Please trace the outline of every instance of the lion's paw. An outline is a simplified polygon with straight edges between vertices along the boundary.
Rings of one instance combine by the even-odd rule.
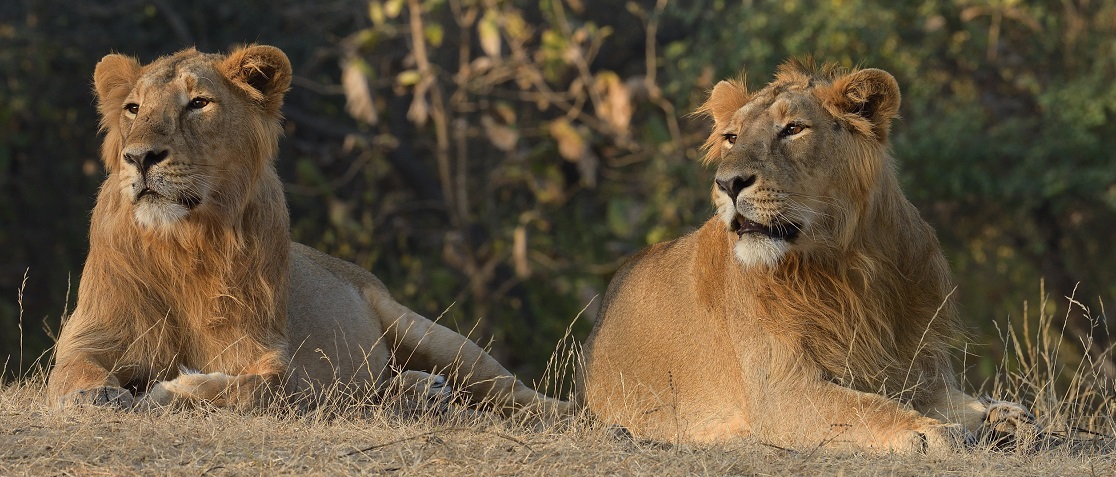
[[[1040,428],[1033,413],[1021,404],[1007,401],[997,401],[986,397],[981,400],[988,406],[981,429],[982,440],[996,447],[1005,447],[1023,451],[1034,448],[1041,432]]]
[[[256,400],[236,393],[241,391],[258,389],[260,377],[256,375],[229,375],[221,372],[201,373],[183,368],[181,373],[174,379],[155,383],[150,389],[137,403],[136,408],[140,410],[173,409],[193,407],[205,403],[223,407],[237,408],[245,410],[255,407]]]
[[[899,441],[894,446],[894,450],[904,453],[941,454],[971,448],[976,442],[974,435],[959,424],[936,423],[926,425],[902,435]]]
[[[417,405],[416,410],[432,411],[436,414],[444,414],[449,411],[453,390],[444,376],[413,370],[408,370],[399,374],[399,379],[402,386],[403,397]]]
[[[134,404],[137,411],[152,411],[165,409],[169,409],[175,401],[175,394],[167,387],[166,382],[157,382]]]
[[[99,406],[117,409],[127,409],[132,408],[134,401],[134,397],[130,390],[113,386],[100,386],[94,388],[78,390],[70,393],[64,396],[61,401],[62,406],[75,406],[88,405]]]
[[[405,393],[415,397],[423,397],[433,400],[439,400],[447,397],[452,394],[452,389],[444,376],[431,374],[420,371],[409,370],[400,373],[400,377]]]

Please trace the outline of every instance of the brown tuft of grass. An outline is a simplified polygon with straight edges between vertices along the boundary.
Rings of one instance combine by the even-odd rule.
[[[1001,328],[1005,349],[1010,351],[996,376],[981,387],[996,398],[1017,400],[1031,405],[1051,437],[1044,448],[1032,453],[1000,452],[988,446],[946,455],[906,456],[827,452],[819,449],[785,450],[748,438],[712,447],[638,442],[585,416],[550,427],[534,425],[530,419],[505,419],[456,404],[410,405],[390,390],[379,400],[352,400],[342,388],[317,411],[298,411],[295,406],[277,405],[267,410],[246,415],[219,409],[197,409],[169,412],[124,412],[98,408],[52,409],[44,401],[45,370],[39,368],[0,390],[0,475],[226,475],[230,474],[303,475],[371,474],[376,475],[836,475],[1116,475],[1116,413],[1111,386],[1067,340],[1044,304]],[[553,395],[569,396],[579,359],[578,342],[567,334],[548,364],[548,376],[535,385]]]
[[[1071,296],[1065,298],[1064,315],[1054,315],[1056,308],[1044,291],[1037,307],[1024,303],[1022,317],[996,325],[1005,351],[997,371],[983,389],[995,398],[1025,403],[1035,414],[1048,435],[1045,445],[1073,452],[1112,453],[1116,444],[1116,403],[1113,399],[1115,384],[1100,372],[1101,360],[1106,360],[1114,349],[1094,350],[1092,343],[1072,343],[1072,336],[1065,328],[1070,314],[1083,313],[1087,316],[1096,316],[1083,304]],[[1108,473],[1116,473],[1116,469],[1109,467]],[[1103,321],[1093,318],[1099,327]]]

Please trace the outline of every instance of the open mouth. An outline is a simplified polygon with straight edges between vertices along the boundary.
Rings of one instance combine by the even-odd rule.
[[[751,220],[741,215],[736,215],[734,219],[730,225],[730,229],[739,236],[746,234],[758,234],[767,236],[774,239],[792,242],[797,238],[801,230],[801,226],[797,224],[788,222],[775,222],[770,225],[765,225]]]

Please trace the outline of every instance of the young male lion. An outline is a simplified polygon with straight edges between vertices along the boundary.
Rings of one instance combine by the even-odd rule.
[[[474,399],[507,413],[529,410],[550,414],[567,412],[567,403],[546,398],[523,384],[470,340],[415,313],[394,300],[381,282],[365,270],[290,241],[288,210],[274,164],[280,130],[280,108],[291,81],[291,64],[279,48],[250,45],[225,55],[205,54],[189,49],[142,66],[134,58],[113,54],[98,62],[94,78],[104,140],[102,155],[108,174],[99,192],[90,227],[90,250],[80,283],[77,307],[62,328],[48,387],[49,400],[62,404],[83,403],[126,407],[205,402],[240,409],[254,408],[282,391],[314,395],[338,386],[345,392],[372,389],[389,379],[388,366],[442,373]],[[436,388],[428,392],[444,394],[441,377],[407,371],[406,383]],[[154,384],[138,401],[132,391]]]
[[[600,419],[627,427],[637,437],[714,443],[748,435],[779,446],[847,448],[905,452],[954,448],[971,442],[976,431],[1031,439],[1037,431],[1033,416],[1020,404],[978,400],[960,391],[949,355],[950,341],[958,329],[950,273],[933,231],[903,195],[888,146],[889,127],[901,104],[898,86],[891,74],[873,69],[848,72],[791,61],[781,67],[773,82],[753,95],[742,81],[721,81],[697,112],[711,116],[715,124],[706,144],[706,162],[718,165],[712,195],[719,212],[697,231],[676,240],[651,246],[633,257],[612,279],[588,345],[583,397],[589,409]]]

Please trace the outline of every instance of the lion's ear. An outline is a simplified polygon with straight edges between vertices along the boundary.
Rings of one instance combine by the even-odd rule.
[[[749,96],[745,82],[743,78],[736,80],[722,80],[713,88],[708,99],[696,110],[695,114],[711,116],[717,125],[721,125],[731,119],[732,115],[748,102]]]
[[[233,51],[219,66],[222,73],[233,82],[250,94],[253,98],[261,103],[269,113],[278,114],[283,102],[283,98],[291,83],[292,69],[287,57],[279,48],[263,45],[250,45]]]
[[[94,75],[94,87],[98,102],[99,111],[104,121],[110,121],[122,110],[123,102],[131,91],[140,75],[141,67],[136,59],[128,56],[117,54],[111,54],[102,58],[96,65]]]
[[[898,84],[892,75],[880,69],[867,69],[854,72],[837,79],[833,84],[833,93],[828,100],[850,120],[851,124],[862,133],[873,136],[882,143],[887,141],[892,120],[898,116],[901,98]]]

